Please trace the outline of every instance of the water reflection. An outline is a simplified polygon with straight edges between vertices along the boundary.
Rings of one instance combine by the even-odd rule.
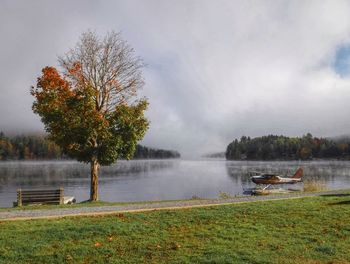
[[[248,172],[253,170],[289,174],[293,174],[297,167],[303,166],[305,174],[305,179],[323,180],[329,189],[350,188],[350,162],[332,161],[290,162],[264,162],[242,161],[208,160],[197,160],[193,161],[179,160],[136,160],[134,161],[120,161],[115,165],[107,167],[102,167],[99,181],[100,199],[110,201],[127,201],[173,199],[190,199],[193,195],[206,198],[217,197],[220,191],[235,195],[242,195],[244,189],[255,186],[250,180]],[[66,194],[75,196],[78,201],[89,199],[90,170],[89,165],[70,161],[48,161],[46,162],[0,162],[0,207],[11,206],[16,197],[16,189],[21,188],[50,188],[63,187]]]

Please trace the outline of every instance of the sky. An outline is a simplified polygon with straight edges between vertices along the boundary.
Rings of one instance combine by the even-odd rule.
[[[31,86],[35,84],[42,68],[48,65],[58,66],[57,57],[62,55],[75,45],[83,31],[92,30],[102,36],[110,31],[120,32],[147,65],[143,72],[146,84],[139,95],[148,97],[150,105],[146,114],[151,123],[150,128],[142,142],[146,146],[177,150],[185,157],[195,157],[205,153],[224,151],[231,141],[244,135],[253,137],[271,134],[281,134],[289,136],[301,136],[309,132],[316,136],[337,136],[350,134],[350,1],[289,1],[273,0],[269,1],[229,0],[149,0],[99,1],[1,0],[0,8],[0,130],[10,133],[43,132],[43,126],[38,116],[33,114],[31,108],[33,100],[29,92]]]

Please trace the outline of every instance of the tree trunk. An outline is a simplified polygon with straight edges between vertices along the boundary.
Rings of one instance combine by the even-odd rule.
[[[98,199],[98,181],[99,165],[98,161],[96,159],[92,159],[91,163],[91,182],[90,197],[90,201],[97,201]]]

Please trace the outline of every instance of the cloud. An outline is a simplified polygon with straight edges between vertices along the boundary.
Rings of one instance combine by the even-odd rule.
[[[102,34],[109,30],[122,31],[123,35],[144,59],[148,66],[145,70],[146,85],[142,93],[149,98],[150,108],[147,114],[152,123],[143,143],[151,146],[177,149],[187,156],[197,155],[204,152],[223,150],[231,140],[244,134],[252,136],[271,134],[301,135],[309,132],[322,136],[329,136],[350,133],[350,126],[346,121],[350,113],[348,106],[350,82],[348,77],[339,75],[334,67],[338,50],[350,43],[350,4],[346,1],[190,1],[104,1],[97,4],[93,1],[75,1],[73,7],[70,1],[52,2],[40,1],[34,6],[17,1],[1,2],[1,34],[7,36],[2,46],[5,51],[5,59],[1,60],[1,88],[0,110],[2,114],[0,120],[1,127],[12,129],[41,129],[40,123],[30,111],[31,99],[28,90],[43,66],[56,63],[56,55],[61,54],[73,46],[82,31],[91,28]]]

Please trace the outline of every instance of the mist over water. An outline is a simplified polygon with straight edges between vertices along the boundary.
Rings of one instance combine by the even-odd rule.
[[[314,161],[300,162],[296,161],[280,162],[240,161],[231,161],[212,159],[206,160],[143,160],[121,161],[112,166],[101,168],[99,183],[99,200],[119,202],[126,201],[189,199],[194,196],[205,198],[217,198],[220,192],[225,192],[231,195],[242,195],[244,190],[256,186],[250,181],[249,171],[256,171],[273,172],[290,175],[301,165],[304,169],[304,180],[314,179],[323,183],[330,189],[350,188],[350,161]],[[89,199],[90,185],[90,166],[72,161],[47,161],[37,162],[25,161],[23,162],[0,162],[0,207],[10,207],[16,199],[16,189],[56,188],[63,187],[66,196],[75,196],[78,202]],[[302,189],[303,183],[291,186],[296,189]]]

